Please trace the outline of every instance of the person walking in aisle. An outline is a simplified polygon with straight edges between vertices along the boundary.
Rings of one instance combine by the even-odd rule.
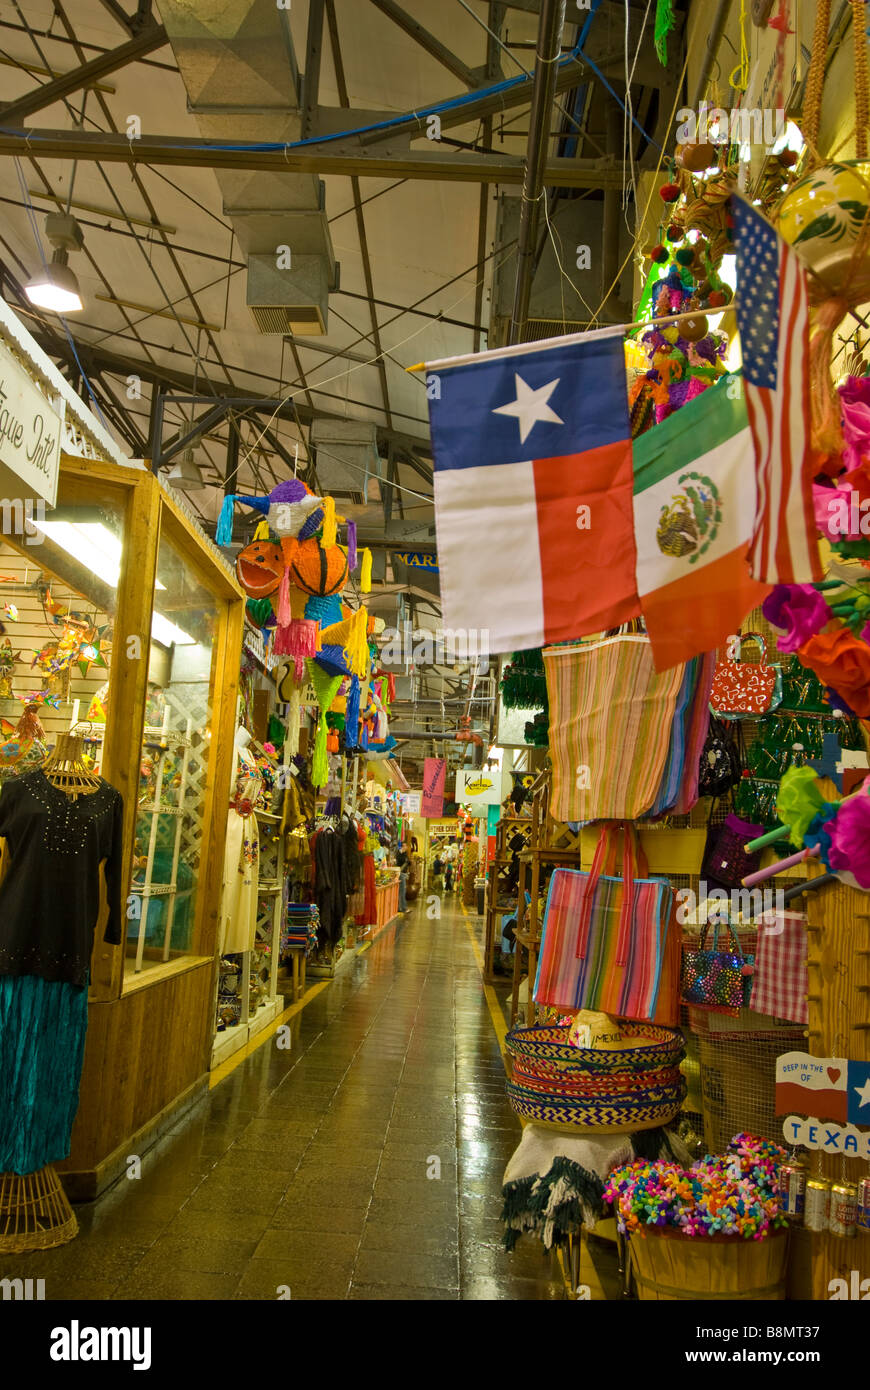
[[[456,845],[451,843],[447,848],[444,855],[445,861],[445,891],[449,892],[453,891],[457,853]]]

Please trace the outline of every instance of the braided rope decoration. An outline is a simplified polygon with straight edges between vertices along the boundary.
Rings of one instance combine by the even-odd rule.
[[[817,0],[815,22],[811,50],[811,58],[806,83],[802,124],[804,137],[810,153],[809,169],[820,161],[817,148],[821,113],[822,93],[824,85],[830,12],[830,0]]]
[[[531,1059],[539,1070],[553,1073],[651,1071],[678,1064],[684,1055],[685,1041],[680,1031],[646,1023],[622,1023],[619,1028],[625,1039],[637,1038],[637,1042],[618,1049],[608,1050],[578,1047],[568,1041],[569,1028],[562,1026],[541,1026],[511,1029],[504,1041],[511,1056]]]

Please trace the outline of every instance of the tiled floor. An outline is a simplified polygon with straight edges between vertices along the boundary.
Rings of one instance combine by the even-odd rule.
[[[340,966],[335,980],[292,1020],[293,1049],[280,1051],[273,1039],[252,1053],[166,1141],[143,1156],[141,1179],[123,1181],[90,1207],[78,1209],[82,1234],[65,1248],[0,1261],[0,1277],[44,1277],[48,1299],[278,1299],[376,1299],[381,1300],[550,1299],[564,1296],[549,1260],[531,1242],[508,1257],[501,1245],[501,1177],[521,1131],[505,1100],[505,1074],[464,915],[453,905],[432,922],[421,907]]]

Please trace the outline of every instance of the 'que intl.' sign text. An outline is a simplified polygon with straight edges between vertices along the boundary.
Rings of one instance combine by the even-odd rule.
[[[63,422],[63,401],[59,409],[49,400],[6,348],[0,343],[0,490],[9,498],[38,496],[53,508],[56,500]]]

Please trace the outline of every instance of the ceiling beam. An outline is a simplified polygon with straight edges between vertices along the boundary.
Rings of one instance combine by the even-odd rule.
[[[436,150],[399,155],[360,149],[337,151],[335,145],[295,147],[286,145],[270,151],[246,145],[236,149],[206,149],[200,139],[144,135],[132,141],[124,134],[116,133],[31,129],[18,131],[0,130],[0,156],[23,157],[34,155],[46,158],[140,165],[249,169],[284,173],[315,172],[322,176],[339,175],[522,185],[526,161],[513,156],[446,155]],[[591,160],[561,159],[548,161],[542,174],[545,186],[600,189],[623,186],[623,167]]]
[[[407,34],[432,57],[470,89],[481,86],[480,77],[437,38],[393,0],[371,0],[372,4],[390,19]]]
[[[0,108],[0,119],[6,126],[17,127],[27,117],[54,104],[72,93],[92,86],[101,79],[165,45],[168,40],[163,25],[153,25],[117,48],[101,54],[78,67],[39,86],[34,90]]]
[[[303,94],[302,127],[301,132],[302,138],[308,138],[312,133],[317,114],[322,52],[323,46],[324,0],[309,0],[308,22],[305,64],[302,90]]]
[[[109,351],[101,346],[92,346],[80,338],[75,340],[75,350],[89,377],[103,371],[125,378],[130,375],[138,375],[143,381],[156,383],[180,392],[194,393],[198,388],[193,373]],[[245,389],[235,388],[229,384],[221,384],[216,396],[227,397],[236,410],[244,407],[239,402],[252,401],[257,408],[270,403],[273,408],[280,405],[275,415],[309,425],[315,413],[319,418],[346,419],[345,415],[319,408],[315,411],[298,401],[289,400],[279,403]],[[431,444],[429,440],[394,429],[377,426],[378,443],[385,453],[391,439],[404,448],[426,458],[431,457]],[[63,334],[42,330],[34,323],[29,331],[41,347],[55,360],[76,363],[72,348]]]

